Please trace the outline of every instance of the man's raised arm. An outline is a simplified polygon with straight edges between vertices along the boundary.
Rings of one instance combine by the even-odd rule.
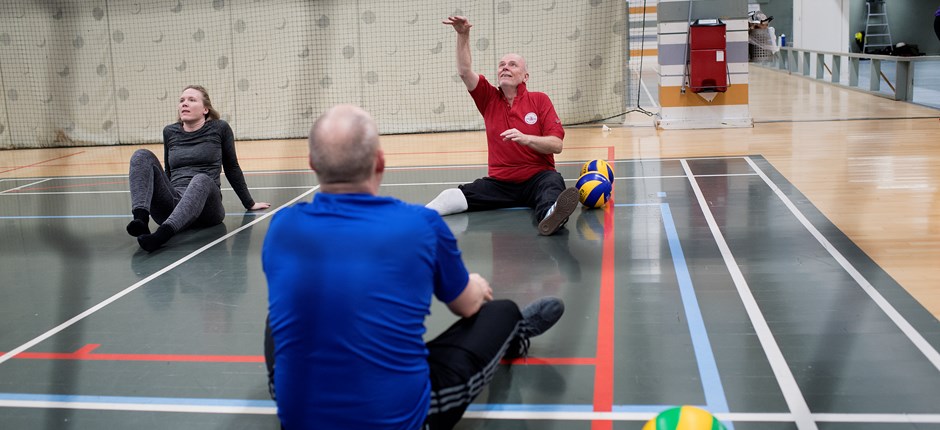
[[[457,68],[458,74],[466,86],[469,92],[474,90],[479,82],[479,75],[472,70],[472,64],[469,37],[470,28],[473,26],[466,17],[458,16],[451,16],[442,22],[446,25],[451,25],[457,33],[457,43],[456,48]]]

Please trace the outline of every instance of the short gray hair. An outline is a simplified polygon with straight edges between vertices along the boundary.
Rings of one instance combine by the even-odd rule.
[[[310,162],[317,173],[320,184],[343,183],[358,183],[369,179],[373,173],[375,156],[379,148],[379,136],[377,126],[369,114],[360,108],[350,105],[339,105],[331,108],[317,119],[311,129],[308,142]]]

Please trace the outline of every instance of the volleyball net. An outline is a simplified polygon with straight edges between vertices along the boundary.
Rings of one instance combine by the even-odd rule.
[[[162,127],[176,120],[176,103],[185,85],[196,84],[207,87],[214,106],[232,126],[238,140],[293,138],[305,137],[314,119],[329,107],[342,102],[360,105],[375,117],[383,134],[470,130],[483,129],[482,120],[455,71],[455,31],[440,22],[449,15],[465,15],[472,21],[471,46],[474,70],[494,80],[499,57],[512,51],[526,57],[530,75],[528,89],[548,93],[565,125],[613,120],[637,103],[635,76],[629,65],[628,3],[623,0],[522,0],[417,2],[413,1],[208,1],[156,0],[152,1],[76,0],[44,2],[2,1],[0,40],[0,81],[4,102],[0,107],[0,148],[160,143]]]

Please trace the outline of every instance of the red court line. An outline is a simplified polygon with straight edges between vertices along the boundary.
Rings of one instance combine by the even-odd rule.
[[[92,351],[98,348],[101,344],[89,344],[72,353],[28,352],[23,352],[13,357],[13,359],[60,360],[93,361],[148,361],[171,362],[211,362],[234,363],[264,363],[264,357],[255,355],[246,356],[232,355],[201,355],[179,354],[132,354],[110,353],[93,353]]]
[[[614,355],[615,291],[615,262],[614,205],[612,197],[605,208],[605,224],[601,268],[601,279],[599,297],[598,330],[594,390],[594,412],[611,412],[613,401]],[[592,430],[610,430],[614,427],[612,421],[593,420],[592,425]],[[608,147],[608,160],[614,160],[614,147]]]
[[[550,358],[529,357],[525,358],[517,358],[509,360],[503,359],[499,364],[526,365],[581,365],[592,366],[596,364],[596,360],[593,358]]]
[[[472,153],[483,153],[488,151],[484,149],[479,150],[453,151],[432,151],[410,152],[384,152],[386,156],[423,155],[436,155],[449,154]],[[113,164],[126,165],[130,161],[114,161],[112,162],[91,162],[79,164],[54,164],[46,165],[46,167],[86,166],[101,165],[115,165]],[[260,157],[238,157],[243,162],[249,160],[307,159],[308,155],[298,155],[296,156]],[[0,171],[0,173],[5,173],[9,171],[25,168],[67,157],[85,152],[85,151],[77,153],[55,158],[26,166],[18,166],[10,170],[4,171]]]
[[[84,153],[86,151],[82,151],[74,153],[54,158],[42,161],[28,165],[23,166],[19,166],[6,170],[0,172],[0,174],[7,173],[13,171],[32,167],[49,162],[65,158],[70,157]]]
[[[410,171],[419,170],[423,171],[454,170],[470,170],[484,168],[487,166],[481,164],[479,165],[458,165],[436,166],[408,166],[390,167],[386,167],[386,171]]]
[[[314,175],[314,172],[308,168],[309,169],[286,171],[260,171],[242,172],[246,176],[253,175],[257,176],[268,175]]]
[[[129,165],[129,159],[126,161],[108,161],[88,162],[84,162],[80,164],[50,164],[46,166],[50,167],[55,167],[78,166],[87,166],[110,165]],[[56,160],[54,159],[48,160],[49,161]],[[27,165],[23,167],[28,167]]]
[[[186,354],[135,354],[113,353],[93,353],[101,344],[88,344],[74,352],[66,353],[42,352],[23,352],[13,357],[13,359],[48,360],[99,361],[144,361],[167,362],[195,362],[236,363],[264,363],[264,357],[260,355],[208,355]],[[510,360],[502,360],[500,364],[525,365],[594,365],[596,361],[592,358],[556,358],[529,357]]]
[[[485,148],[478,150],[450,151],[432,151],[410,152],[385,152],[385,156],[425,155],[460,154],[463,153],[483,153],[488,151]],[[115,165],[113,164],[126,165],[130,161],[111,161],[103,162],[90,162],[78,164],[48,164],[44,167],[75,167],[101,165]],[[38,165],[84,153],[86,151],[82,151],[77,153],[67,155],[47,160],[24,166],[17,166],[0,172],[0,174],[31,167]],[[253,160],[303,159],[301,158],[307,158],[307,155],[299,155],[295,156],[265,157],[239,157],[242,161]],[[612,153],[612,147],[608,146],[574,146],[565,148],[570,151],[579,150],[604,148],[608,148],[608,153]],[[246,176],[250,172],[245,172]],[[612,157],[607,158],[612,160]]]
[[[127,183],[126,179],[125,181],[119,181],[101,182],[80,184],[66,185],[62,185],[46,187],[37,187],[23,188],[12,191],[8,191],[9,194],[12,194],[22,192],[47,191],[47,190],[60,189],[83,187],[95,186],[102,185],[123,184]]]

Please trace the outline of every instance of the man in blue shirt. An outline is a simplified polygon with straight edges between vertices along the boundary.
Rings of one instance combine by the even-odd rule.
[[[561,317],[565,306],[558,298],[541,298],[521,311],[509,300],[493,300],[493,290],[481,275],[468,273],[452,233],[436,211],[377,194],[386,167],[376,124],[365,110],[342,104],[329,110],[316,120],[309,137],[310,163],[320,182],[320,191],[310,203],[299,203],[274,215],[264,243],[262,261],[269,288],[269,321],[265,344],[270,381],[282,426],[287,429],[438,429],[454,427],[472,400],[492,378],[501,357],[525,354],[529,338],[543,333]],[[461,319],[426,345],[424,319],[430,312],[432,294]]]

